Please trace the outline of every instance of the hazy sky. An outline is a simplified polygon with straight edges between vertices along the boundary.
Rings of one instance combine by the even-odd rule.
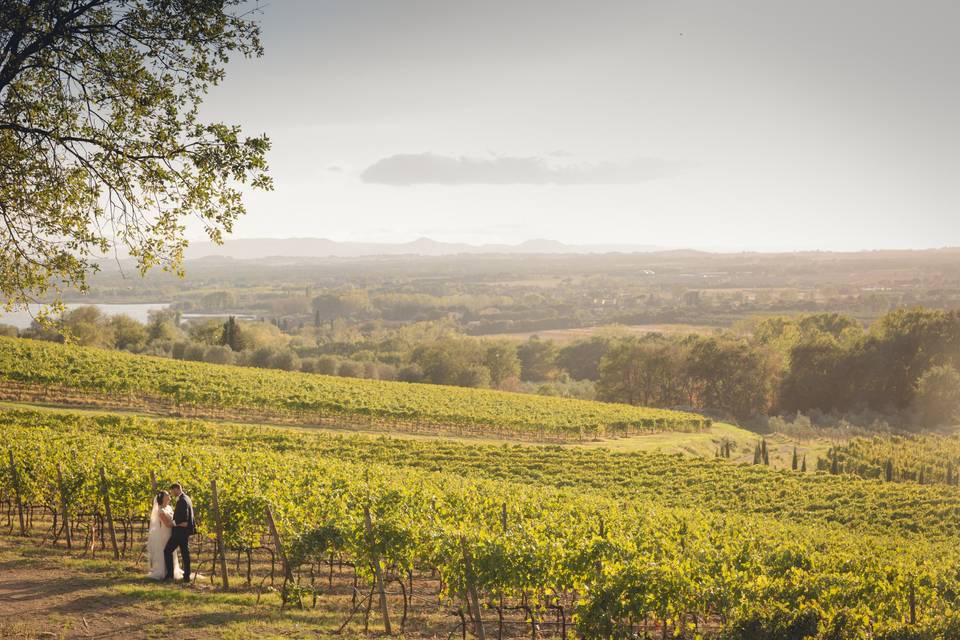
[[[404,241],[423,236],[445,241],[512,242],[544,237],[571,243],[626,243],[725,248],[847,249],[960,245],[960,4],[954,0],[703,0],[695,1],[433,0],[270,0],[261,16],[266,54],[261,60],[233,62],[226,82],[211,93],[204,113],[271,135],[275,192],[250,197],[248,215],[236,228],[238,237],[315,236],[339,240]]]

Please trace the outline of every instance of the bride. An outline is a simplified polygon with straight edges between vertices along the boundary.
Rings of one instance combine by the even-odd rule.
[[[161,580],[165,579],[166,570],[164,558],[164,549],[172,534],[173,519],[174,511],[171,505],[171,497],[167,491],[160,491],[157,495],[152,508],[147,545],[147,551],[149,567],[149,578],[156,580]],[[183,575],[176,552],[173,556],[174,566],[174,580],[181,580]]]

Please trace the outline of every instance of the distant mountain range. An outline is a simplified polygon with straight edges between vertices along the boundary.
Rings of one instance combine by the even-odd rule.
[[[341,242],[320,238],[289,238],[283,239],[258,238],[254,239],[227,239],[222,246],[206,241],[191,242],[185,253],[185,259],[195,259],[214,256],[241,259],[260,259],[274,257],[343,257],[415,255],[426,256],[440,256],[464,254],[579,254],[620,252],[625,253],[663,251],[664,247],[641,245],[569,245],[556,241],[544,239],[534,239],[516,245],[500,244],[475,245],[463,243],[446,243],[424,238],[405,243],[383,243]]]

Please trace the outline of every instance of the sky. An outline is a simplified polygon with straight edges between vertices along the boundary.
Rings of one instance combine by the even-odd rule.
[[[209,119],[241,124],[250,134],[266,132],[274,145],[269,157],[276,190],[248,195],[248,215],[236,225],[235,237],[322,237],[345,241],[405,242],[423,236],[447,242],[512,243],[543,237],[573,244],[629,244],[738,250],[923,248],[960,245],[960,37],[960,2],[943,0],[656,0],[274,0],[259,3],[265,56],[231,61],[226,82],[212,90],[202,113]]]

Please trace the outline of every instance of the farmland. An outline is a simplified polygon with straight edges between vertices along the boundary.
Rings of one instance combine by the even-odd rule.
[[[16,464],[0,474],[0,489],[13,532],[17,529],[15,501],[41,508],[28,510],[29,535],[61,549],[64,543],[63,521],[43,519],[64,503],[75,546],[109,555],[99,473],[104,472],[123,556],[136,554],[135,538],[150,502],[152,473],[161,484],[175,478],[187,484],[197,505],[203,541],[213,540],[211,480],[217,480],[227,554],[255,558],[228,570],[234,582],[255,584],[273,574],[278,603],[296,607],[317,597],[347,620],[351,598],[336,595],[340,579],[354,582],[374,609],[372,628],[379,624],[374,566],[389,583],[405,582],[403,590],[388,589],[388,615],[409,612],[411,625],[456,625],[459,610],[470,630],[479,617],[488,628],[520,634],[533,623],[544,635],[559,635],[562,627],[592,636],[622,636],[638,626],[658,633],[715,635],[773,623],[817,629],[842,624],[846,630],[893,638],[907,630],[942,635],[954,625],[956,531],[960,521],[960,495],[954,487],[893,484],[841,475],[809,474],[655,453],[622,454],[604,450],[516,445],[491,446],[439,440],[346,435],[119,415],[7,409],[0,416],[0,447]],[[270,506],[290,571],[287,580],[255,559],[275,546],[264,515]],[[209,543],[200,554],[213,566]],[[471,605],[470,591],[478,593],[479,611]]]
[[[709,426],[708,420],[696,415],[668,410],[468,388],[355,379],[187,362],[27,340],[0,339],[0,378],[7,381],[6,399],[33,399],[100,404],[120,408],[135,407],[170,413],[189,413],[206,417],[250,416],[313,424],[349,424],[456,435],[466,434],[529,438],[577,439],[669,430],[699,430]]]

